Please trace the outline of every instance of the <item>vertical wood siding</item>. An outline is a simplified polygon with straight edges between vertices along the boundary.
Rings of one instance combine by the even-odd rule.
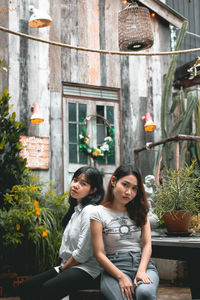
[[[90,48],[99,49],[99,11],[98,0],[89,0],[88,5],[88,12],[87,16],[88,20],[88,28],[87,26],[88,34],[88,47]],[[90,52],[88,56],[88,82],[89,84],[98,85],[100,84],[100,54]]]
[[[152,140],[159,135],[159,128],[150,138],[144,131],[144,124],[141,118],[149,109],[155,122],[159,125],[162,83],[163,77],[168,66],[169,57],[149,57],[139,56],[135,57],[99,54],[74,50],[52,46],[34,41],[19,38],[8,34],[0,32],[5,47],[1,48],[0,52],[6,58],[9,52],[10,59],[9,86],[0,76],[0,86],[8,87],[12,94],[13,103],[15,103],[18,117],[28,125],[27,131],[29,135],[45,137],[50,137],[50,170],[38,173],[48,179],[52,179],[57,185],[57,191],[62,194],[63,190],[63,142],[62,81],[116,87],[121,89],[121,150],[123,162],[134,162],[134,149],[144,145],[149,138]],[[73,45],[99,49],[118,50],[118,13],[122,8],[122,0],[60,0],[54,1],[46,0],[34,2],[35,7],[43,9],[53,17],[53,23],[50,27],[38,29],[28,27],[29,12],[28,8],[31,1],[19,0],[19,10],[12,19],[10,12],[8,25],[8,17],[0,20],[0,24],[13,30],[24,32],[46,39]],[[152,20],[155,41],[153,47],[147,51],[169,51],[169,30],[167,24],[158,19]],[[31,115],[31,107],[35,103],[39,103],[41,112],[46,120],[38,126],[33,126],[28,122]],[[152,166],[148,163],[154,161],[154,154],[148,152],[151,158],[144,157],[145,166],[144,175],[151,173]],[[7,53],[7,44],[9,49]],[[12,46],[16,43],[16,47]]]
[[[105,30],[105,0],[99,0],[99,37],[100,49],[106,49]],[[102,86],[106,86],[107,81],[106,62],[106,55],[104,54],[100,54],[100,85]]]
[[[6,34],[2,32],[0,32],[0,46],[1,44],[0,51],[0,59],[4,62],[2,63],[8,64],[9,62],[9,52],[4,50],[6,49],[4,48],[8,49],[8,44],[9,40],[8,39],[8,35],[4,35]],[[9,4],[5,2],[0,1],[0,8],[5,11],[1,11],[0,16],[0,24],[6,26],[4,27],[8,27],[9,21],[9,17],[8,19],[9,14],[8,7],[9,9]],[[5,72],[0,72],[0,90],[4,88],[4,87],[8,85],[8,74]],[[4,47],[1,46],[4,45]]]
[[[7,65],[12,66],[12,76],[9,76],[9,82],[7,86],[8,87],[9,85],[9,91],[10,95],[14,96],[14,100],[12,97],[10,100],[12,104],[14,104],[12,108],[11,107],[11,112],[16,112],[16,116],[18,120],[19,119],[20,111],[20,104],[19,97],[20,91],[19,86],[20,58],[19,60],[20,54],[20,38],[14,35],[5,35],[4,33],[0,33],[0,37],[1,45],[5,45],[2,39],[1,38],[1,34],[4,35],[4,38],[8,38],[9,41],[7,46],[8,48],[7,54],[9,55],[9,60]],[[19,31],[19,25],[20,13],[19,6],[15,7],[15,2],[11,2],[10,6],[8,7],[13,8],[17,8],[9,11],[9,17],[8,19],[9,23],[9,27],[11,30],[15,30]],[[0,48],[3,50],[3,47]],[[0,75],[1,77],[1,73],[0,71]],[[12,50],[15,49],[15,51]],[[1,84],[1,79],[0,82]]]

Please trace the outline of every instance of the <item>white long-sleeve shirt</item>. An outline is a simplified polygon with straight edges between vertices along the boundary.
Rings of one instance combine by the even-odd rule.
[[[102,269],[93,256],[93,252],[91,240],[90,225],[90,216],[95,206],[89,205],[83,208],[81,204],[80,204],[75,207],[75,211],[72,216],[64,231],[62,239],[61,248],[60,246],[59,254],[62,260],[63,265],[71,256],[77,261],[81,264],[73,267],[79,268],[85,271],[90,274],[95,279],[100,273]]]

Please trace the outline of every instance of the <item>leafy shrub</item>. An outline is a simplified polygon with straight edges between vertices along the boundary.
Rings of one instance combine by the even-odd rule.
[[[21,148],[20,141],[20,137],[24,131],[25,127],[26,126],[15,120],[16,116],[15,111],[10,116],[9,112],[10,107],[9,104],[10,97],[7,89],[0,95],[0,175],[1,173],[0,180],[0,209],[3,205],[3,200],[4,194],[8,193],[13,186],[20,183],[26,169],[26,160],[19,156]]]
[[[27,177],[22,184],[13,186],[11,191],[5,195],[4,200],[5,207],[0,210],[0,242],[2,250],[0,253],[0,263],[5,266],[8,265],[19,274],[31,274],[40,272],[59,263],[58,256],[58,251],[60,246],[63,229],[61,223],[62,218],[68,208],[68,204],[67,200],[68,192],[59,197],[52,186],[47,183],[39,182],[38,176],[27,171]],[[9,209],[4,208],[9,206]]]

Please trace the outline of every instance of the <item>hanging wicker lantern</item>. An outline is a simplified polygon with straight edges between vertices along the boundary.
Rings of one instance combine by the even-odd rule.
[[[151,22],[150,13],[148,9],[144,7],[138,6],[137,2],[133,2],[121,11],[119,12],[118,19],[119,46],[121,51],[137,51],[148,48],[152,46],[154,41]]]

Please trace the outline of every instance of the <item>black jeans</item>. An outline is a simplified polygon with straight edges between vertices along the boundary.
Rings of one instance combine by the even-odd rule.
[[[53,269],[47,271],[40,274],[36,275],[29,279],[23,282],[20,287],[20,300],[59,300],[68,295],[72,294],[77,291],[83,289],[100,289],[100,276],[94,279],[86,272],[78,268],[70,268],[65,270],[59,274]]]

